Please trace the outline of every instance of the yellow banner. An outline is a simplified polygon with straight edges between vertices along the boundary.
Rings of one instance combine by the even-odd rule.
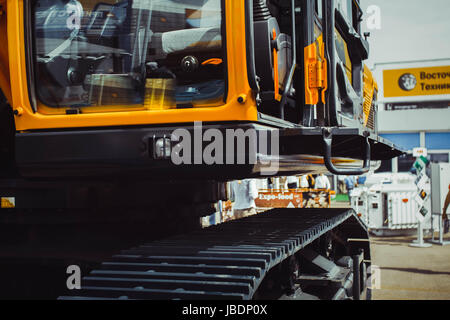
[[[450,94],[450,66],[442,66],[438,67],[430,67],[406,69],[388,70],[383,70],[384,90],[384,98],[396,97],[419,96]]]

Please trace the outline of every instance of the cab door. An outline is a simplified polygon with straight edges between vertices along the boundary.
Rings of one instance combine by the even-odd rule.
[[[302,102],[303,107],[302,122],[303,126],[312,127],[317,125],[321,126],[325,125],[326,118],[324,105],[325,105],[324,94],[327,88],[326,70],[327,66],[324,48],[323,0],[309,0],[304,2],[301,9],[303,26],[302,27],[303,31],[301,34],[303,46],[304,47],[303,54],[304,88],[305,88]]]
[[[337,1],[324,0],[324,26],[326,55],[328,62],[328,71],[327,73],[328,85],[326,97],[326,112],[328,117],[327,125],[334,126],[359,127],[364,126],[363,97],[363,74],[364,68],[363,61],[368,58],[369,45],[367,41],[362,37],[361,32],[362,11],[358,0],[335,0]]]

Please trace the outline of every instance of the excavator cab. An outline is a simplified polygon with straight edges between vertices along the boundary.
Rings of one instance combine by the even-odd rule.
[[[195,106],[218,106],[224,103],[227,85],[225,15],[232,13],[225,10],[225,2],[219,0],[177,1],[164,2],[127,0],[107,3],[83,0],[57,1],[39,0],[30,5],[32,42],[34,53],[29,67],[34,75],[35,93],[37,98],[36,111],[53,114],[65,111],[70,113],[88,111],[89,107],[126,106],[133,108],[191,108]],[[364,100],[363,62],[368,56],[369,47],[360,30],[362,13],[358,0],[327,1],[269,0],[250,0],[246,2],[246,55],[249,83],[255,94],[260,113],[308,127],[321,126],[364,126],[370,110],[363,108]]]

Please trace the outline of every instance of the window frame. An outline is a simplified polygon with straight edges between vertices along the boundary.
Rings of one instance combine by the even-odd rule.
[[[119,111],[152,111],[143,107],[143,104],[125,105],[103,105],[99,106],[95,105],[87,106],[66,106],[52,105],[45,101],[39,96],[36,84],[38,82],[36,70],[37,66],[36,47],[36,40],[34,27],[35,25],[33,7],[37,0],[24,0],[23,12],[24,18],[25,57],[25,63],[27,79],[28,96],[33,113],[45,115],[49,115],[48,113],[40,112],[40,108],[50,110],[54,110],[56,114],[72,114],[70,110],[100,110],[91,112],[105,113]],[[224,91],[222,99],[223,104],[227,103],[228,98],[229,82],[227,51],[226,0],[220,0],[221,10],[221,21],[222,53],[224,81]],[[58,110],[65,110],[59,113]],[[102,3],[100,0],[98,3]]]

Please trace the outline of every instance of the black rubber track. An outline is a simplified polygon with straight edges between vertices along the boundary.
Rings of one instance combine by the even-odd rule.
[[[200,300],[211,299],[231,299],[248,300],[252,298],[268,271],[318,238],[341,224],[354,215],[354,211],[347,209],[275,209],[264,213],[243,219],[229,222],[193,233],[147,244],[122,252],[82,279],[82,290],[75,290],[72,296],[63,296],[58,299],[154,299],[158,300],[177,299]]]

